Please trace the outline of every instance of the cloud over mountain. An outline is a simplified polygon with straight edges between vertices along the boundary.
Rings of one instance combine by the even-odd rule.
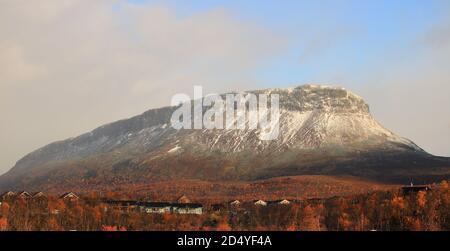
[[[202,84],[209,91],[219,92],[228,89],[241,89],[254,83],[252,73],[260,64],[284,48],[284,41],[272,31],[237,19],[224,9],[219,8],[185,17],[179,17],[175,11],[161,5],[135,5],[122,1],[84,1],[70,0],[54,1],[50,0],[36,1],[0,1],[0,112],[4,122],[0,126],[0,142],[8,142],[0,144],[0,172],[5,171],[25,153],[51,140],[72,136],[91,129],[98,124],[139,113],[149,108],[170,104],[170,98],[174,93],[190,91],[195,84]]]

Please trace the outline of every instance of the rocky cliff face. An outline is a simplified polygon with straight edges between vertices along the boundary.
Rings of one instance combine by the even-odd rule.
[[[257,94],[279,94],[280,104],[279,137],[274,140],[265,141],[260,139],[261,129],[247,130],[205,129],[201,130],[173,129],[170,123],[171,116],[176,107],[167,107],[148,111],[139,116],[105,125],[83,135],[48,145],[29,154],[22,159],[6,174],[0,177],[0,187],[25,187],[34,186],[45,187],[71,184],[78,185],[107,184],[112,185],[116,182],[148,182],[152,180],[183,178],[194,178],[210,180],[235,179],[257,179],[288,175],[316,174],[339,175],[352,175],[384,180],[404,180],[413,178],[436,179],[448,176],[450,164],[449,159],[429,155],[409,140],[399,137],[383,127],[371,116],[368,106],[363,99],[342,88],[337,88],[313,85],[305,85],[294,88],[258,90],[251,92]]]
[[[248,150],[253,151],[282,151],[286,149],[310,150],[331,147],[360,147],[364,149],[371,147],[387,148],[392,147],[405,148],[413,151],[424,152],[411,141],[397,136],[380,125],[370,114],[368,105],[359,97],[344,89],[312,85],[305,85],[296,88],[286,89],[272,89],[253,92],[257,94],[263,93],[267,94],[276,93],[280,95],[280,131],[279,136],[276,140],[268,141],[261,141],[257,136],[262,130],[219,130],[211,131],[207,130],[191,132],[191,136],[196,138],[188,144],[197,144],[202,143],[208,149],[216,149],[225,153],[225,154]]]

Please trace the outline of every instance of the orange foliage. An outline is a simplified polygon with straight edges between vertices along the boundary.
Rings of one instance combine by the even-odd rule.
[[[8,215],[10,206],[9,205],[7,202],[3,202],[1,206],[1,215],[6,216]]]
[[[102,226],[102,231],[117,231],[117,226],[104,226],[106,225]]]
[[[120,227],[116,226],[111,226],[103,225],[102,227],[102,231],[127,231],[127,228],[123,226]]]
[[[340,227],[344,230],[353,230],[351,229],[352,223],[348,214],[347,213],[343,213],[339,219],[339,223]]]
[[[426,191],[419,191],[417,194],[417,202],[419,206],[419,207],[424,208],[426,204]]]
[[[7,218],[2,217],[1,219],[0,217],[0,231],[4,231],[6,230],[8,226],[8,222]]]
[[[394,197],[391,203],[393,206],[393,207],[401,210],[405,209],[405,202],[403,197],[397,196],[398,197]]]
[[[131,230],[183,230],[202,231],[219,230],[223,231],[236,230],[246,231],[251,230],[287,230],[291,231],[304,230],[312,231],[331,230],[346,230],[365,231],[374,229],[383,231],[400,230],[450,230],[450,191],[446,183],[432,186],[431,190],[408,195],[399,190],[382,191],[322,199],[306,199],[298,201],[291,200],[291,204],[285,205],[270,203],[266,206],[257,206],[248,200],[242,200],[240,206],[231,206],[225,202],[228,197],[222,198],[220,205],[213,205],[210,201],[203,204],[203,215],[189,215],[172,213],[160,214],[148,214],[137,208],[120,209],[105,202],[106,197],[99,197],[94,193],[84,196],[76,203],[66,202],[49,196],[46,200],[22,199],[16,200],[12,199],[2,202],[0,219],[0,230],[11,230],[15,231],[34,230],[124,231]],[[109,193],[117,198],[126,198],[130,195],[122,195],[118,193]],[[250,190],[257,190],[265,185],[260,184]],[[255,197],[256,193],[244,196]],[[221,199],[216,197],[213,201]]]
[[[228,222],[228,220],[225,216],[218,225],[217,228],[218,231],[231,231],[232,229]]]
[[[440,182],[439,187],[441,189],[448,189],[449,187],[449,185],[447,181],[446,180],[442,180],[444,181]]]

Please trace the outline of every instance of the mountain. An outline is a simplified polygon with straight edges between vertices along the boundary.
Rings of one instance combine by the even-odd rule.
[[[262,94],[279,94],[280,115],[279,126],[279,137],[274,140],[260,140],[261,129],[247,130],[215,130],[173,129],[170,122],[172,114],[178,107],[167,107],[150,110],[138,116],[108,124],[80,136],[49,144],[25,156],[8,172],[0,177],[0,188],[47,189],[58,187],[112,187],[125,184],[139,184],[159,181],[183,179],[214,180],[257,180],[285,176],[312,175],[329,175],[334,176],[347,175],[385,182],[434,181],[450,177],[450,158],[432,156],[409,140],[396,135],[379,124],[370,113],[369,107],[362,98],[342,88],[313,85],[304,85],[295,88],[256,90],[247,93]]]

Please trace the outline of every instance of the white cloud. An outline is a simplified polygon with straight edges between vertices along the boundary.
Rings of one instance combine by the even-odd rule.
[[[28,63],[26,59],[23,51],[21,47],[16,44],[11,44],[5,41],[0,41],[0,74],[3,85],[21,84],[24,81],[31,80],[35,78],[39,77],[44,74],[43,70],[39,68],[39,66]]]
[[[249,89],[255,84],[252,74],[258,67],[283,49],[285,41],[276,33],[250,24],[240,22],[222,8],[180,19],[174,11],[163,6],[141,5],[137,6],[121,2],[104,1],[50,0],[32,1],[0,1],[0,111],[2,118],[0,129],[0,172],[9,169],[15,161],[28,152],[52,141],[74,136],[107,122],[138,114],[150,108],[168,105],[173,94],[179,92],[192,92],[192,85],[203,84],[207,91],[219,92],[231,89]]]

